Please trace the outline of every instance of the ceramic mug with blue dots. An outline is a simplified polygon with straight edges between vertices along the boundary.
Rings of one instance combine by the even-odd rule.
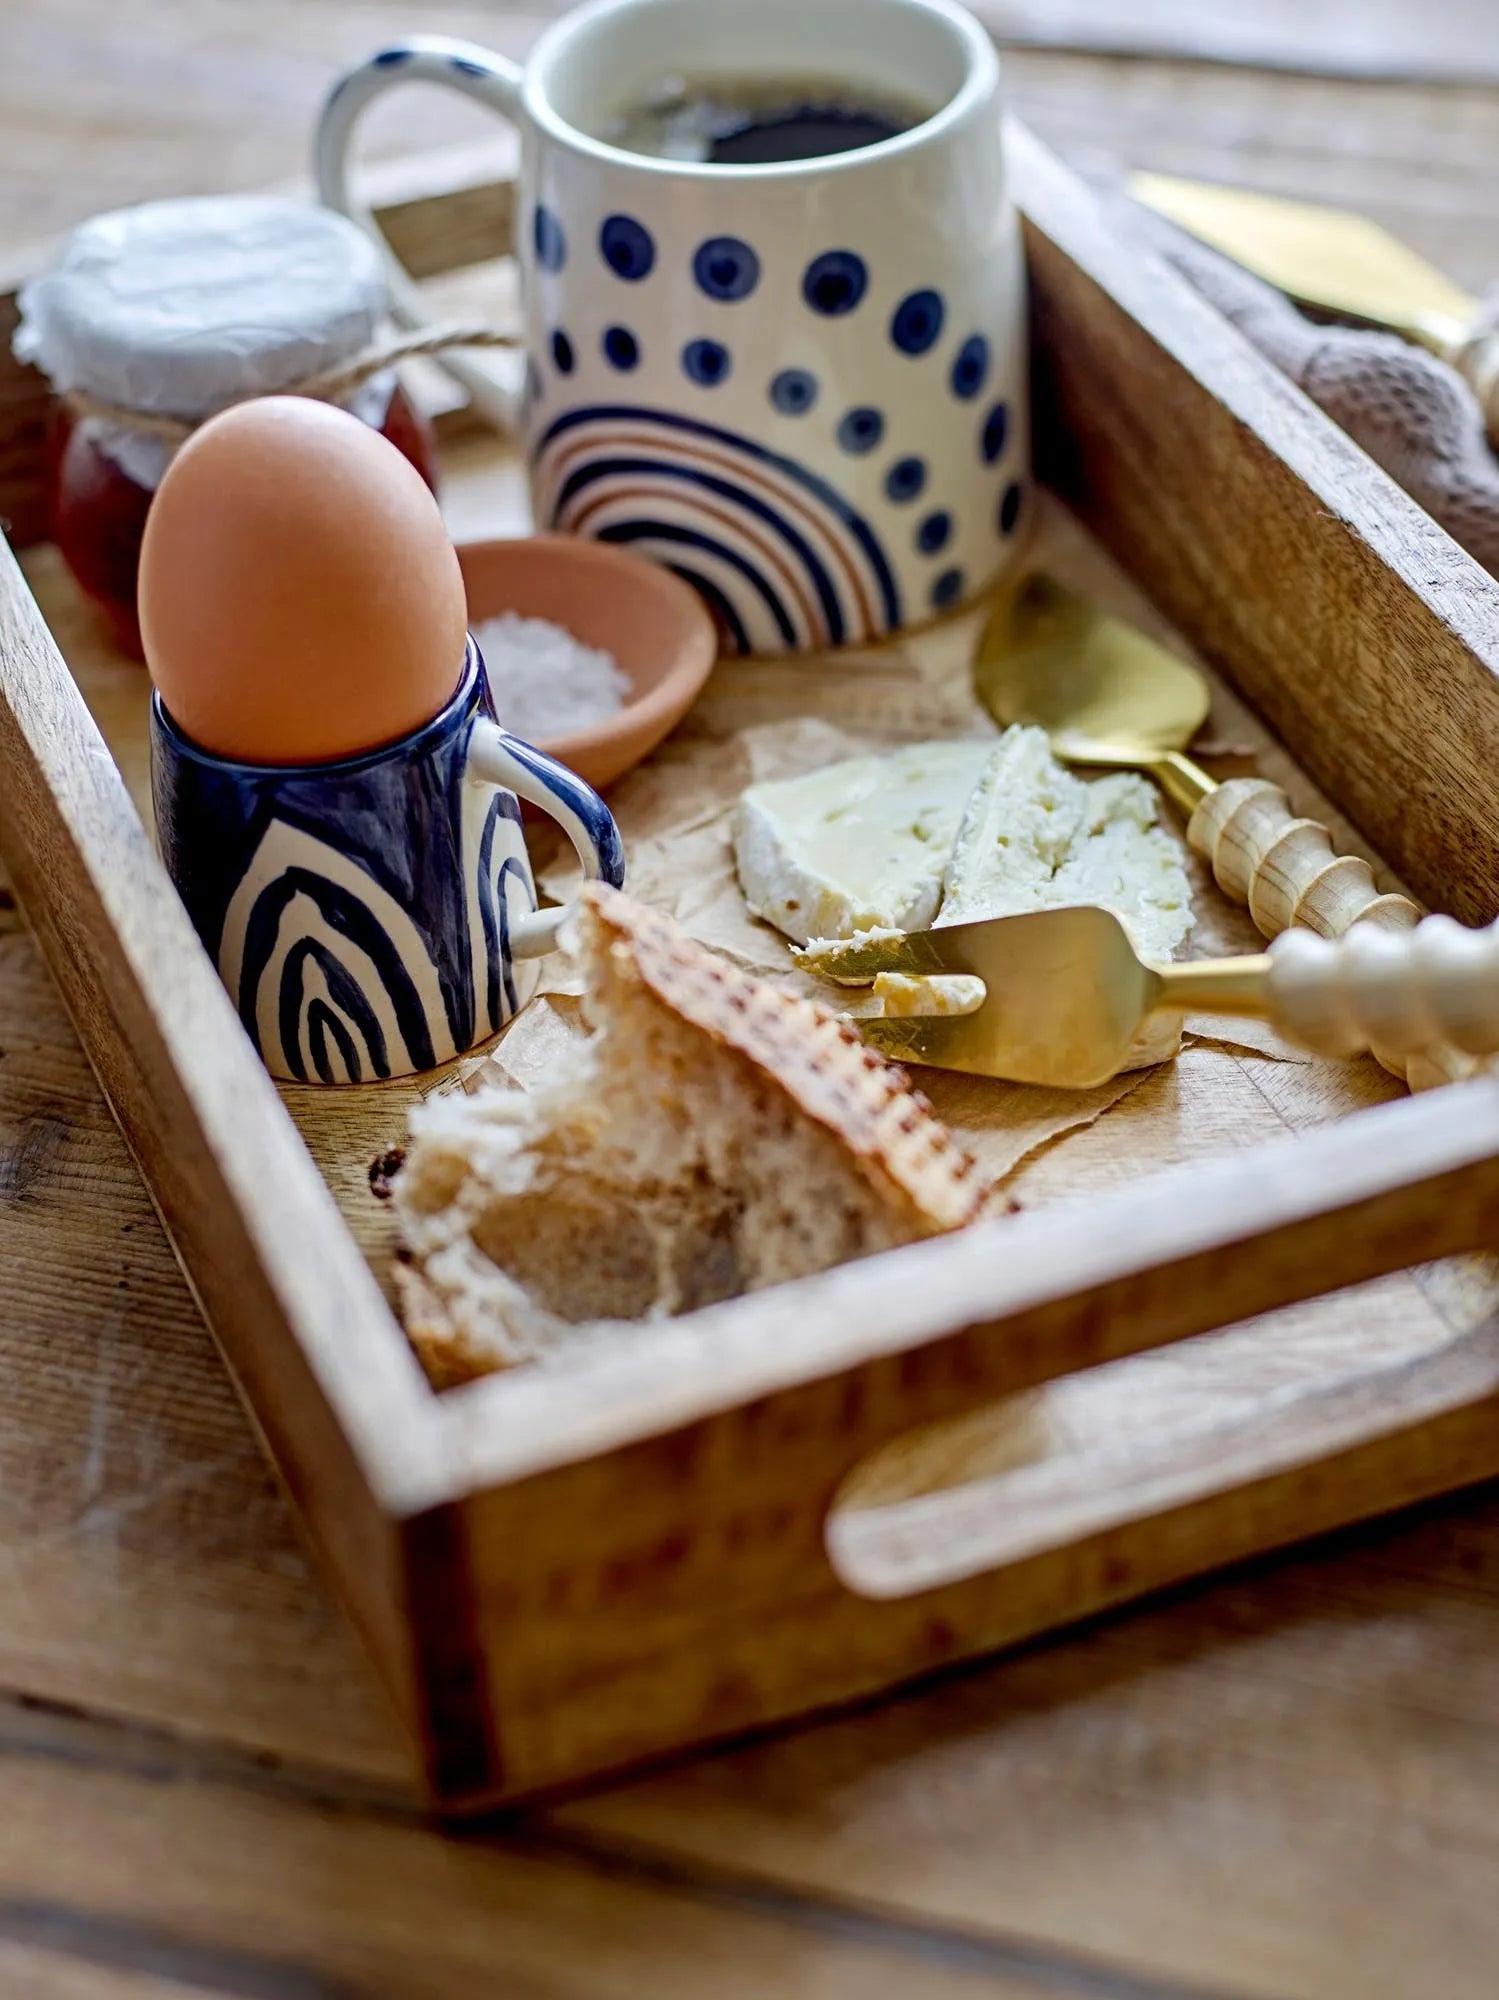
[[[361,110],[395,81],[438,81],[482,100],[518,125],[523,147],[518,245],[528,325],[521,404],[491,364],[465,359],[453,369],[491,414],[524,424],[537,523],[627,545],[668,564],[703,593],[731,650],[774,655],[871,642],[976,597],[1013,561],[1028,504],[1023,259],[1003,158],[997,56],[984,30],[952,0],[593,0],[544,33],[525,69],[469,44],[419,37],[392,45],[344,78],[328,100],[318,138],[318,174],[325,200],[368,221],[349,193],[346,155]],[[835,78],[840,94],[915,100],[919,120],[890,138],[824,157],[735,165],[630,153],[608,138],[623,112],[669,78]],[[397,269],[393,294],[405,317],[421,317],[418,295]]]

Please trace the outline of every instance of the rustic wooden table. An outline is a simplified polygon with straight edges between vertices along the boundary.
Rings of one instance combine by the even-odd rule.
[[[862,1713],[652,1775],[572,1804],[447,1837],[423,1820],[384,1698],[299,1540],[21,921],[0,909],[0,1359],[0,1994],[152,2000],[183,1992],[303,2000],[311,1996],[934,1996],[1188,2000],[1492,1996],[1499,1984],[1499,1500],[1482,1496],[1246,1571]],[[1464,79],[1486,0],[1436,10],[1385,0],[1207,10],[1170,0],[1115,6],[1035,0],[1004,17],[1024,41],[1008,63],[1013,102],[1074,163],[1103,174],[1121,160],[1362,204],[1474,285],[1492,276],[1499,236],[1499,86]],[[519,49],[544,17],[465,0],[0,0],[0,249],[65,226],[96,206],[169,190],[255,184],[296,171],[313,105],[330,71],[397,27],[443,28]],[[374,136],[388,152],[479,130],[446,102],[413,100]],[[1240,67],[1174,57],[1196,35]]]

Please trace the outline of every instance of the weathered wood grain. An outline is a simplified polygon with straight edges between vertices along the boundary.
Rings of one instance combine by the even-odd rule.
[[[702,1992],[737,2000],[773,1993],[803,2000],[903,2000],[915,1990],[936,2000],[1038,2000],[1057,1991],[1053,1953],[948,1937],[920,1925],[821,1916],[790,1899],[681,1881],[679,1872],[535,1829],[445,1842],[400,1810],[282,1787],[252,1771],[184,1763],[164,1747],[37,1729],[25,1747],[0,1722],[0,1774],[13,1809],[0,1826],[0,1962],[50,1949],[90,2000],[136,2000],[130,1979],[158,1978],[181,1990],[261,2000],[493,2000],[637,2000],[645,1992]],[[83,1978],[89,1960],[109,1976],[94,1987]],[[149,1983],[139,2000],[159,2000]]]
[[[1052,1994],[1268,1993],[1280,2000],[1407,2000],[1416,1972],[1429,1993],[1488,1996],[1499,1941],[1490,1889],[1499,1789],[1491,1665],[1499,1644],[1499,1510],[1492,1501],[1270,1566],[845,1720],[691,1766],[569,1811],[591,1841],[605,1838],[670,1873],[682,1898],[708,1905],[696,1961],[640,1946],[640,1988],[695,1991],[718,1962],[717,1910],[759,1887],[800,1907],[824,1938],[872,1910],[908,1917],[965,1945],[984,1929],[1033,1950]],[[28,944],[0,961],[0,1108],[92,1117],[87,1136],[42,1160],[29,1197],[47,1204],[24,1259],[8,1256],[16,1208],[0,1202],[7,1281],[21,1268],[0,1332],[37,1387],[0,1453],[2,1491],[55,1499],[54,1530],[88,1459],[92,1357],[107,1299],[75,1278],[99,1259],[105,1219],[140,1213],[117,1261],[139,1298],[102,1513],[80,1537],[39,1536],[30,1566],[0,1570],[0,1682],[177,1715],[204,1732],[306,1751],[323,1721],[329,1757],[343,1757],[356,1654],[312,1580],[205,1335],[135,1184],[135,1211],[119,1206],[132,1172]],[[1492,279],[1499,99],[1487,91],[1381,88],[1016,53],[1007,67],[1030,121],[1074,159],[1136,161],[1364,204],[1473,286]],[[269,88],[245,56],[248,37],[272,47],[283,24],[272,8],[238,9],[236,59],[194,64],[212,114],[173,119],[188,62],[187,5],[157,10],[181,57],[162,92],[143,10],[95,7],[94,30],[57,9],[57,56],[13,68],[15,0],[0,15],[0,88],[21,111],[0,123],[0,210],[10,242],[65,226],[96,205],[184,185],[255,184],[287,174],[301,155],[306,107],[281,71]],[[81,2000],[159,2000],[147,1977],[13,1945],[0,1964],[16,1991]],[[156,1791],[152,1853],[169,1879],[200,1866],[201,1819],[170,1813],[197,1786],[187,1765]],[[11,1105],[16,1056],[44,1024],[71,1052],[37,1099],[34,1074]],[[115,1818],[91,1819],[88,1772],[75,1745],[60,1751],[82,1774],[70,1845],[79,1879]],[[322,1897],[323,1872],[284,1876],[257,1904],[267,1936],[280,1936],[282,1907]],[[446,1879],[434,1861],[422,1919],[440,1937],[447,1905],[468,1883],[461,1849]],[[384,1873],[348,1886],[342,1918],[352,1930],[389,1895]],[[790,1935],[777,1989],[797,1993],[820,1942]],[[172,1504],[136,1504],[155,1476],[191,1469]],[[536,1919],[569,1951],[565,1899]],[[928,1967],[901,1960],[901,1994],[924,1990]],[[49,99],[71,105],[51,135]]]
[[[230,1735],[270,1756],[333,1765],[372,1779],[411,1782],[411,1759],[372,1670],[321,1585],[156,1218],[152,1205],[30,937],[15,933],[0,938],[0,1234],[6,1279],[0,1357],[7,1385],[0,1417],[0,1688],[32,1690],[72,1706],[90,1705],[197,1738]]]
[[[1204,8],[1194,0],[1146,0],[1125,10],[1110,0],[976,0],[975,8],[1004,45],[1102,53],[1134,59],[1160,57],[1358,78],[1396,79],[1408,84],[1430,78],[1467,84],[1495,79],[1484,40],[1492,21],[1484,0],[1457,0],[1429,14],[1403,0],[1323,0],[1311,7],[1294,0],[1243,0],[1231,7]]]
[[[1499,909],[1499,803],[1478,773],[1499,768],[1499,586],[1331,424],[1311,420],[1311,406],[1184,284],[1119,234],[1070,176],[1026,134],[1016,131],[1011,156],[1025,222],[1034,311],[1038,454],[1049,478],[1156,602],[1255,707],[1306,770],[1425,901],[1482,924]]]
[[[1497,1922],[1484,1885],[1492,1878],[1499,1713],[1490,1661],[1499,1621],[1499,1507],[1488,1501],[1251,1570],[898,1702],[678,1769],[560,1810],[562,1822],[644,1853],[689,1854],[745,1881],[793,1884],[855,1904],[979,1932],[1011,1930],[1105,1955],[1146,1982],[1270,2000],[1407,2000],[1424,1991],[1470,2000],[1491,1994]]]
[[[0,757],[7,774],[0,810],[7,861],[111,1104],[138,1155],[152,1160],[152,1185],[194,1279],[216,1299],[215,1322],[303,1507],[328,1542],[342,1544],[336,1563],[390,1685],[409,1705],[415,1693],[398,1555],[388,1514],[403,1465],[419,1457],[417,1426],[396,1414],[424,1393],[418,1372],[365,1264],[339,1225],[337,1209],[286,1120],[144,832],[117,768],[84,708],[8,551],[0,547]]]
[[[853,1695],[1311,1526],[1481,1476],[1491,1468],[1483,1362],[1446,1358],[1367,1414],[1328,1424],[1310,1401],[1305,1437],[1259,1468],[1242,1458],[1226,1482],[1189,1463],[1142,1506],[1081,1524],[1133,1537],[1129,1564],[1059,1565],[1017,1593],[1014,1566],[1034,1550],[965,1532],[966,1554],[939,1594],[859,1596],[846,1589],[824,1547],[825,1514],[842,1477],[909,1425],[966,1412],[996,1396],[1484,1240],[1499,1147],[1499,1087],[1480,1085],[1429,1108],[1398,1106],[1272,1154],[1119,1193],[1089,1214],[1097,1247],[1079,1257],[1074,1220],[1035,1217],[648,1333],[585,1375],[497,1380],[433,1405],[347,1236],[330,1239],[301,1152],[228,1020],[228,1009],[165,896],[127,801],[17,585],[7,666],[11,752],[22,775],[7,829],[23,892],[36,892],[41,926],[92,1054],[148,1161],[185,1258],[345,1573],[400,1701],[422,1728],[435,1784],[450,1799],[512,1796]],[[1164,516],[1194,518],[1196,461],[1151,414],[1182,400],[1224,429],[1224,470],[1275,468],[1265,494],[1311,524],[1344,448],[1317,416],[1183,294],[1171,327],[1067,174],[1016,138],[1036,257],[1039,324],[1054,356],[1053,439],[1086,435],[1098,491],[1130,479],[1129,452],[1153,452]],[[1372,474],[1345,505],[1341,536],[1303,550],[1296,591],[1358,594],[1371,571],[1455,677],[1484,681],[1482,655],[1410,586],[1401,498]],[[1482,786],[1467,783],[1421,831],[1462,854],[1441,899],[1462,909],[1492,840]],[[1113,381],[1138,416],[1123,435],[1068,385],[1066,355],[1112,338]],[[1250,684],[1262,652],[1234,593],[1219,596],[1217,634]],[[366,1147],[392,1092],[356,1110],[350,1144]],[[282,1220],[233,1211],[273,1183]],[[341,1160],[345,1196],[360,1194],[364,1156]],[[474,250],[471,191],[457,205],[465,255]],[[704,1566],[731,1592],[705,1617]],[[799,1449],[765,1460],[764,1436],[796,1436]],[[120,695],[139,749],[139,695]],[[1161,556],[1146,544],[1140,567],[1158,585]],[[342,1453],[326,1450],[331,1423],[351,1431]],[[430,238],[445,212],[422,193]],[[1310,1469],[1336,1458],[1342,1484]]]

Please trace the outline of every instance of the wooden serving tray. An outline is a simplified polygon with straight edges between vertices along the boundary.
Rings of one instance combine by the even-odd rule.
[[[399,1128],[410,1087],[277,1095],[167,882],[136,808],[144,705],[138,678],[98,665],[51,553],[37,550],[26,567],[86,686],[86,704],[15,561],[0,551],[0,844],[84,1042],[247,1401],[415,1734],[437,1799],[460,1808],[544,1789],[875,1690],[1243,1555],[1499,1472],[1499,1354],[1485,1274],[1457,1265],[1289,1316],[1276,1309],[1489,1244],[1499,1196],[1499,1082],[1488,1078],[1344,1116],[1202,1160],[1163,1112],[1144,1156],[1173,1163],[1097,1190],[1083,1139],[1067,1141],[1035,1211],[640,1332],[579,1368],[514,1372],[437,1397],[423,1379],[349,1220],[368,1216],[368,1161]],[[1010,153],[1027,221],[1038,363],[1037,427],[1045,476],[1176,626],[1258,711],[1314,783],[1428,902],[1478,922],[1498,903],[1499,587],[1191,293],[1111,228],[1072,178],[1019,130]],[[510,188],[479,175],[460,188],[398,200],[388,213],[405,252],[425,273],[502,254],[509,239]],[[0,360],[0,507],[21,542],[39,531],[42,385]],[[1207,1130],[1236,1146],[1235,1110],[1221,1102]]]

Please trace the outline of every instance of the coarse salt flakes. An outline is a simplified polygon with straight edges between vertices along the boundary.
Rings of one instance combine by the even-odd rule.
[[[618,713],[630,695],[630,682],[609,652],[584,645],[563,628],[546,621],[508,612],[474,625],[472,633],[483,655],[496,711],[502,725],[524,739],[547,741],[582,731]]]

